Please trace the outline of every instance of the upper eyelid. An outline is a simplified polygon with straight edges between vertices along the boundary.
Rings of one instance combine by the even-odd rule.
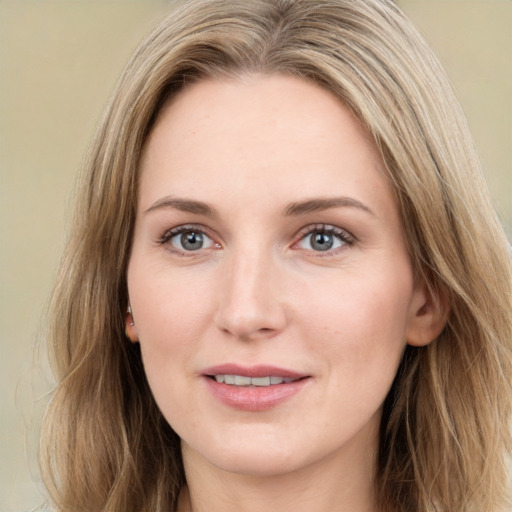
[[[160,238],[165,239],[163,238],[169,239],[178,234],[188,231],[197,231],[213,239],[212,231],[204,225],[191,223],[187,224],[180,225],[164,230]]]
[[[333,232],[338,235],[343,236],[343,235],[353,241],[356,241],[357,239],[351,232],[346,229],[339,227],[335,225],[324,223],[318,223],[316,224],[311,224],[302,228],[298,231],[296,235],[297,241],[310,234],[316,231],[322,231]]]

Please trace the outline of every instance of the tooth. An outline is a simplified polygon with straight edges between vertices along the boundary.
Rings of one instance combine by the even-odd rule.
[[[264,387],[272,385],[276,385],[293,382],[298,379],[280,377],[278,376],[256,377],[250,378],[252,377],[237,375],[227,375],[219,374],[214,376],[215,380],[220,383],[224,383],[229,385],[244,386],[249,386],[251,385],[260,387]]]
[[[258,378],[252,378],[252,385],[257,386],[269,386],[271,382],[271,378],[269,377],[262,377]]]

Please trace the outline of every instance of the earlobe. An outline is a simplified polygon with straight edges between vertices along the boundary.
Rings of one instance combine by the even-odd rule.
[[[131,307],[129,304],[125,315],[125,333],[132,343],[135,343],[139,341],[138,335],[133,316]]]
[[[407,344],[418,347],[425,346],[435,340],[441,333],[445,326],[449,316],[450,307],[448,297],[446,291],[438,289],[434,291],[427,286],[423,279],[421,282],[417,283],[413,299],[411,303],[410,315],[406,338]]]

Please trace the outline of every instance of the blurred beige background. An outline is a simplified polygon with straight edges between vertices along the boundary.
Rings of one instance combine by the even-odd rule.
[[[0,512],[27,511],[37,507],[44,500],[37,469],[37,442],[39,418],[51,385],[51,374],[34,350],[59,257],[63,246],[75,175],[94,126],[123,65],[139,40],[167,10],[167,2],[159,0],[0,0],[0,273],[2,353],[0,362]],[[512,0],[398,0],[437,51],[452,78],[478,144],[496,206],[512,240]]]

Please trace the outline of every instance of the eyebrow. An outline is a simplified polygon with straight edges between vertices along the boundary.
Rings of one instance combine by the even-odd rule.
[[[153,211],[161,209],[176,209],[185,212],[211,217],[215,217],[215,209],[207,203],[200,201],[178,198],[167,196],[158,200],[149,207],[144,213],[146,214]]]
[[[375,217],[375,213],[367,206],[361,202],[351,197],[336,197],[332,198],[315,198],[297,202],[293,202],[284,209],[284,216],[295,216],[307,214],[313,212],[323,211],[334,208],[345,207],[357,208],[366,212]]]
[[[324,211],[330,209],[344,207],[349,207],[356,208],[368,213],[373,216],[377,215],[367,206],[361,202],[353,198],[347,197],[335,197],[333,198],[315,198],[291,203],[284,208],[283,213],[284,216],[298,216],[314,212]],[[149,207],[144,213],[146,214],[153,211],[163,209],[176,209],[184,212],[211,217],[216,217],[216,211],[213,206],[205,202],[182,198],[178,198],[170,196],[166,196],[158,200]]]

